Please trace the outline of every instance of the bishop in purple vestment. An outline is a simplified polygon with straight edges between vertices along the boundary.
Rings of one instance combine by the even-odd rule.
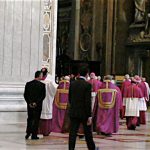
[[[64,132],[63,129],[65,121],[65,117],[67,114],[68,97],[69,87],[70,85],[69,78],[70,77],[66,76],[64,81],[63,79],[59,84],[53,104],[53,111],[52,115],[53,113],[52,122],[52,132],[55,132],[60,133]]]
[[[120,110],[122,107],[122,98],[121,93],[118,87],[111,82],[111,78],[112,79],[110,75],[106,75],[108,76],[105,76],[104,81],[101,87],[98,91],[94,108],[94,116],[96,116],[96,123],[95,121],[96,127],[96,132],[108,136],[112,134],[117,132],[119,128],[119,114]]]

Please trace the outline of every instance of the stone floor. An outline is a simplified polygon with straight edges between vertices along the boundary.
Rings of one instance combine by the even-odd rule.
[[[25,140],[24,139],[26,123],[26,113],[24,112],[18,112],[16,113],[12,112],[2,113],[1,111],[0,116],[0,150],[67,150],[68,136],[68,134],[59,134],[53,133],[48,137],[44,137],[40,136],[40,140],[37,141]],[[125,124],[125,120],[121,121],[120,122],[120,129],[118,133],[113,135],[112,137],[106,137],[99,135],[94,134],[94,139],[96,143],[96,145],[100,147],[100,150],[149,150],[150,148],[150,113],[147,113],[147,125],[138,127],[135,131],[128,131],[126,128]],[[85,141],[81,141],[77,140],[76,150],[87,150],[86,146]]]

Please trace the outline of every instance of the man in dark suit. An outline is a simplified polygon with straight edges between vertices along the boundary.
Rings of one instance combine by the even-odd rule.
[[[41,71],[37,71],[35,74],[35,79],[29,82],[27,82],[25,86],[24,97],[27,104],[28,117],[27,122],[27,126],[25,139],[28,139],[30,137],[31,133],[32,135],[31,139],[35,139],[34,140],[39,139],[39,137],[37,137],[38,127],[41,113],[42,107],[42,103],[44,99],[46,94],[45,85],[44,83],[40,82],[40,81],[42,77],[42,73]]]
[[[71,124],[69,136],[69,150],[74,150],[75,148],[76,138],[80,123],[82,123],[84,130],[85,137],[87,144],[89,150],[95,150],[95,144],[93,140],[91,125],[92,124],[92,120],[91,98],[91,84],[87,82],[86,81],[86,77],[88,73],[88,69],[85,67],[83,67],[79,69],[79,71],[80,77],[70,85],[69,94],[69,104],[70,102],[69,114],[71,122]]]

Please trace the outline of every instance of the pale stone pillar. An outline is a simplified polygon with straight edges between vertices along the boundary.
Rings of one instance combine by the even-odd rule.
[[[22,111],[26,110],[26,105],[23,97],[24,87],[25,83],[30,80],[34,79],[34,74],[36,70],[41,69],[42,65],[48,65],[51,75],[54,80],[55,75],[56,45],[56,40],[57,18],[57,0],[29,0],[31,1],[24,0],[20,1],[16,0],[12,1],[8,0],[4,0],[0,2],[0,13],[1,15],[0,24],[0,77],[1,75],[0,82],[0,111]],[[46,31],[43,29],[45,24],[43,15],[45,11],[45,8],[48,3],[49,7],[49,17],[47,16],[46,24],[49,24],[50,28],[47,31],[48,36],[49,34],[48,49],[48,58],[46,61],[43,59],[44,51],[43,36]]]

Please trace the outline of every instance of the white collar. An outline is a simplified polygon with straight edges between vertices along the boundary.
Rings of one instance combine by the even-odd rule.
[[[85,80],[87,79],[83,76],[78,77]]]

